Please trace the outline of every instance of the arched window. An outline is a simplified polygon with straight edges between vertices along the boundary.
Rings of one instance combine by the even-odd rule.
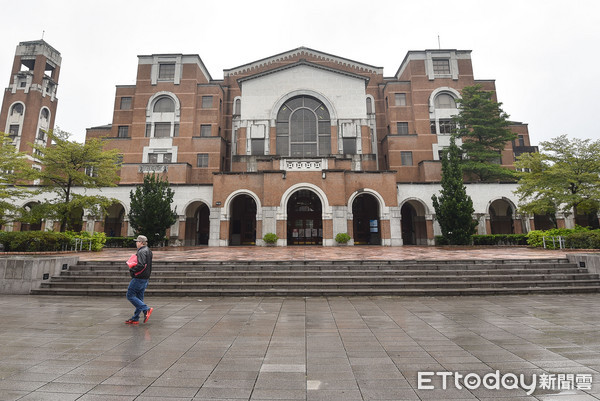
[[[286,101],[280,109],[277,116],[277,147],[276,151],[278,155],[297,157],[308,157],[325,156],[331,153],[331,127],[329,111],[321,101],[309,96],[297,96]]]
[[[156,113],[173,112],[175,111],[175,104],[174,102],[171,98],[167,97],[162,97],[158,99],[154,105],[153,111]]]
[[[153,100],[151,97],[148,106],[146,125],[146,137],[161,138],[177,137],[179,134],[179,112],[177,111],[179,108],[179,104],[174,96],[169,94],[156,94]]]
[[[23,115],[24,108],[22,103],[17,103],[13,105],[10,115],[12,116],[15,115]]]
[[[455,109],[456,107],[456,103],[454,97],[449,94],[445,93],[440,93],[435,99],[435,108],[438,109]]]

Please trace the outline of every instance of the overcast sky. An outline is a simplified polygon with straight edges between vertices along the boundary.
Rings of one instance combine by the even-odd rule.
[[[584,0],[567,2],[554,0],[455,1],[351,0],[305,0],[301,1],[243,0],[193,0],[189,1],[127,0],[82,1],[78,0],[29,0],[25,2],[11,1],[1,5],[3,20],[0,26],[0,78],[4,88],[8,87],[14,54],[18,42],[43,38],[62,54],[62,65],[57,95],[59,99],[56,126],[73,134],[74,139],[84,141],[86,128],[111,123],[116,85],[135,84],[138,55],[158,53],[199,54],[214,79],[222,79],[224,70],[302,46],[383,68],[385,77],[393,77],[408,50],[438,49],[438,34],[441,48],[471,50],[475,79],[495,79],[498,96],[511,120],[528,123],[533,145],[565,133],[572,137],[600,139],[596,113],[600,113],[600,0]]]

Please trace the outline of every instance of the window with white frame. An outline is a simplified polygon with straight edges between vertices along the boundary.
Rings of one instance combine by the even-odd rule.
[[[297,96],[286,101],[278,112],[276,123],[276,153],[283,156],[302,157],[311,157],[327,155],[331,153],[331,125],[329,112],[324,104],[317,99],[309,96]]]
[[[179,134],[179,127],[178,104],[173,96],[175,96],[165,92],[164,94],[160,93],[153,99],[151,99],[148,106],[149,110],[149,114],[146,121],[146,137],[161,138],[177,137]]]

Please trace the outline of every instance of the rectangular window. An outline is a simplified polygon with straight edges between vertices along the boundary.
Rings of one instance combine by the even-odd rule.
[[[41,129],[39,129],[37,137],[38,140],[42,140],[42,142],[45,138],[45,134],[43,130]]]
[[[159,64],[159,70],[158,79],[163,80],[173,80],[175,75],[175,63],[163,63]]]
[[[127,126],[118,126],[118,138],[125,138],[129,137],[129,133],[128,131],[129,127]]]
[[[395,96],[395,105],[398,106],[406,106],[406,94],[404,93],[396,93]]]
[[[401,165],[404,166],[412,166],[413,164],[412,152],[408,151],[402,151],[401,154]]]
[[[343,153],[346,154],[356,154],[356,138],[343,138]]]
[[[260,138],[262,139],[252,139],[251,142],[251,155],[264,155],[265,146],[265,142],[264,138]]]
[[[14,136],[18,136],[19,132],[20,125],[10,125],[9,128],[9,136],[14,137]]]
[[[202,96],[202,108],[204,109],[213,107],[213,96]]]
[[[208,154],[197,154],[197,167],[208,167]]]
[[[205,124],[201,125],[201,129],[200,136],[203,137],[210,137],[211,135],[211,129],[212,129],[211,125],[203,125]]]
[[[439,133],[442,134],[452,134],[455,130],[456,126],[454,123],[451,119],[440,119],[439,122]]]
[[[148,163],[154,163],[154,164],[158,163],[158,154],[156,153],[149,153],[148,156]]]
[[[172,161],[172,154],[170,153],[166,153],[164,154],[163,155],[163,163],[171,163]]]
[[[130,110],[132,105],[132,98],[130,97],[121,97],[120,105],[120,109],[123,110]]]
[[[433,64],[433,70],[435,75],[448,75],[451,73],[450,70],[450,63],[449,59],[434,59],[432,60]]]
[[[154,136],[155,138],[170,137],[171,133],[171,123],[155,123]]]
[[[408,122],[398,122],[397,125],[397,134],[400,135],[407,135],[409,134],[408,129]]]

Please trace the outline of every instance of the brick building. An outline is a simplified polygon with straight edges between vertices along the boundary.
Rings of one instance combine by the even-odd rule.
[[[222,79],[213,79],[198,55],[160,54],[139,56],[136,84],[117,86],[112,124],[87,129],[87,137],[108,137],[107,147],[119,149],[123,157],[119,187],[102,189],[102,194],[120,199],[103,221],[95,221],[82,211],[82,220],[88,230],[104,231],[109,235],[133,235],[127,223],[130,190],[149,172],[158,172],[168,179],[174,192],[179,221],[168,230],[173,244],[218,246],[261,244],[264,233],[277,233],[280,245],[334,245],[336,233],[349,233],[354,244],[432,244],[438,229],[430,196],[440,191],[440,151],[449,144],[451,116],[457,113],[456,101],[463,87],[480,83],[485,89],[495,90],[494,80],[475,80],[469,51],[453,50],[409,51],[393,77],[386,77],[381,68],[303,47],[225,70]],[[469,183],[466,188],[473,199],[479,233],[522,233],[545,222],[517,214],[513,183]],[[526,124],[516,123],[510,127],[519,137],[501,155],[503,165],[512,166],[516,154],[532,150]],[[5,124],[7,106],[6,94],[0,124]],[[54,71],[57,81],[59,61]]]

